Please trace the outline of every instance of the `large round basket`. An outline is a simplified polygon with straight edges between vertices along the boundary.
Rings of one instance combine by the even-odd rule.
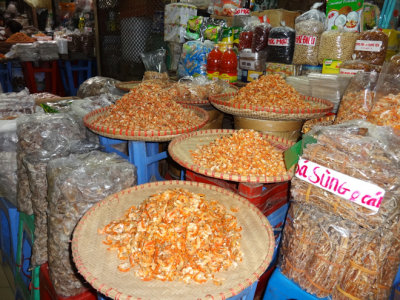
[[[95,110],[85,115],[83,119],[85,126],[94,132],[100,135],[111,138],[118,139],[126,140],[147,141],[167,141],[171,140],[178,135],[185,133],[191,132],[199,129],[203,127],[209,120],[209,116],[207,112],[203,109],[198,107],[186,105],[181,105],[186,109],[192,110],[201,118],[201,122],[190,128],[184,128],[173,130],[160,130],[162,131],[152,130],[143,131],[137,130],[126,130],[117,128],[113,128],[94,123],[96,122],[94,121],[100,116],[107,113],[107,108],[103,108]]]
[[[308,96],[301,96],[302,99],[310,103],[310,108],[304,109],[289,109],[282,107],[266,107],[247,105],[234,104],[228,101],[237,94],[235,93],[226,93],[224,94],[214,95],[209,98],[210,102],[217,108],[225,113],[235,115],[233,116],[248,117],[258,119],[287,120],[303,120],[319,118],[331,112],[333,105],[330,101]]]
[[[129,81],[125,82],[120,82],[115,84],[115,86],[119,89],[123,91],[128,92],[132,89],[139,85],[143,81]]]
[[[200,166],[194,163],[191,154],[192,151],[196,150],[198,146],[208,144],[223,136],[227,136],[233,134],[235,130],[216,129],[214,130],[204,130],[182,135],[174,139],[168,146],[168,151],[173,160],[191,171],[211,177],[226,180],[238,182],[257,183],[274,183],[288,181],[293,177],[294,171],[294,166],[284,174],[278,176],[270,177],[262,174],[245,176],[239,174],[223,173],[217,172]],[[264,138],[272,143],[277,148],[283,151],[294,145],[295,142],[276,136],[265,134],[261,134]]]
[[[210,104],[209,98],[213,96],[211,95],[207,98],[209,99],[205,99],[187,100],[178,99],[175,101],[182,104],[195,105],[205,105]],[[226,93],[230,94],[231,93],[237,93],[237,92],[239,89],[235,86],[230,85],[226,87],[225,87],[223,92]]]
[[[95,205],[82,217],[73,234],[72,247],[73,259],[80,274],[97,290],[103,294],[114,299],[160,299],[164,300],[191,299],[225,299],[238,294],[257,280],[268,267],[272,258],[275,243],[272,229],[267,219],[257,208],[246,199],[223,188],[196,182],[184,181],[164,181],[145,184],[124,190],[108,197]],[[116,269],[121,261],[117,258],[116,252],[107,250],[107,246],[101,243],[105,236],[98,234],[98,229],[113,221],[122,217],[127,209],[133,205],[138,205],[151,195],[173,188],[183,188],[195,193],[204,194],[206,198],[218,201],[228,209],[233,206],[240,209],[235,215],[242,229],[241,248],[243,255],[243,260],[236,269],[231,269],[218,273],[217,278],[226,278],[221,286],[217,286],[211,282],[200,284],[191,283],[187,284],[179,281],[165,282],[157,280],[143,281],[134,275],[133,271],[122,273]]]

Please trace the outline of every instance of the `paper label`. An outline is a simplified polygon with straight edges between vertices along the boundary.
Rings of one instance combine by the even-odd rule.
[[[340,74],[350,75],[354,75],[358,73],[359,72],[364,72],[363,70],[353,69],[344,69],[340,68]]]
[[[235,15],[236,16],[246,16],[250,15],[250,9],[244,8],[238,8],[237,10],[236,8]]]
[[[376,52],[380,52],[382,47],[382,41],[377,41],[361,40],[357,40],[356,43],[355,47],[355,51],[361,51]]]
[[[272,38],[268,38],[268,45],[273,46],[285,46],[285,47],[289,46],[289,40],[288,38],[280,39]]]
[[[247,77],[247,81],[250,82],[256,80],[262,75],[263,75],[263,72],[261,72],[249,70],[248,73]]]
[[[296,37],[296,41],[295,43],[299,45],[315,46],[317,37],[310,35],[299,35],[297,36]]]
[[[300,157],[296,170],[295,176],[318,187],[330,192],[342,198],[367,208],[376,212],[378,211],[385,193],[385,190],[374,184],[363,181],[325,167],[304,159]]]

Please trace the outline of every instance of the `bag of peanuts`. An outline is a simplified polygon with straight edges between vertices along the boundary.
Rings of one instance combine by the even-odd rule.
[[[381,65],[385,62],[386,53],[388,45],[388,36],[383,32],[379,30],[373,29],[375,30],[366,31],[361,33],[356,42],[355,47],[354,53],[355,53],[357,59],[361,59],[377,65]]]
[[[361,119],[365,119],[371,110],[373,105],[374,95],[374,90],[378,81],[378,74],[375,72],[359,72],[352,78],[348,86],[340,103],[336,119],[335,120],[335,124],[343,123],[350,120]]]
[[[348,32],[343,30],[343,27],[337,30],[325,31],[321,36],[321,40],[318,55],[318,60],[321,65],[325,59],[329,59],[342,61],[346,61],[351,59],[354,51],[356,40],[358,39],[359,33],[355,32]]]
[[[324,4],[319,2],[314,4],[310,10],[297,17],[295,21],[296,38],[294,54],[293,59],[293,63],[301,65],[303,64],[310,65],[318,65],[318,51],[322,34],[325,28],[325,14],[317,9]]]

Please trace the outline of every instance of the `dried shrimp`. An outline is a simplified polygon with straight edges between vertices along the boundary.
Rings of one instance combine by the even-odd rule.
[[[273,146],[270,142],[263,138],[261,134],[253,130],[246,130],[242,129],[229,136],[224,136],[219,138],[213,142],[199,147],[191,153],[194,163],[215,172],[237,174],[244,176],[251,175],[263,175],[269,177],[282,175],[286,173],[286,169],[284,164],[282,151]]]
[[[400,93],[396,94],[398,95],[390,94],[384,97],[379,98],[375,104],[367,118],[370,122],[380,126],[390,126],[395,129],[400,130]]]
[[[242,253],[240,249],[241,228],[237,222],[237,218],[232,214],[221,204],[214,200],[205,199],[205,195],[193,193],[184,189],[169,189],[163,192],[150,196],[137,207],[133,206],[129,208],[122,219],[110,223],[98,232],[106,236],[103,243],[109,246],[108,250],[117,250],[117,256],[122,262],[117,268],[124,273],[133,270],[137,276],[146,281],[156,279],[164,281],[178,281],[204,283],[211,279],[217,285],[222,284],[223,278],[216,278],[215,273],[238,265],[242,260]],[[232,208],[231,212],[236,212],[237,208]]]

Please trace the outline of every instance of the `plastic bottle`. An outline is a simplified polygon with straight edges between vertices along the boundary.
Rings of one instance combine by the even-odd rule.
[[[208,54],[207,59],[207,77],[212,80],[218,80],[219,76],[219,72],[222,54],[222,53],[219,49],[218,43],[217,45],[216,43],[213,50]]]
[[[237,56],[233,49],[232,45],[228,45],[228,47],[226,51],[222,54],[220,68],[220,72],[219,79],[227,82],[233,84],[237,82]]]

